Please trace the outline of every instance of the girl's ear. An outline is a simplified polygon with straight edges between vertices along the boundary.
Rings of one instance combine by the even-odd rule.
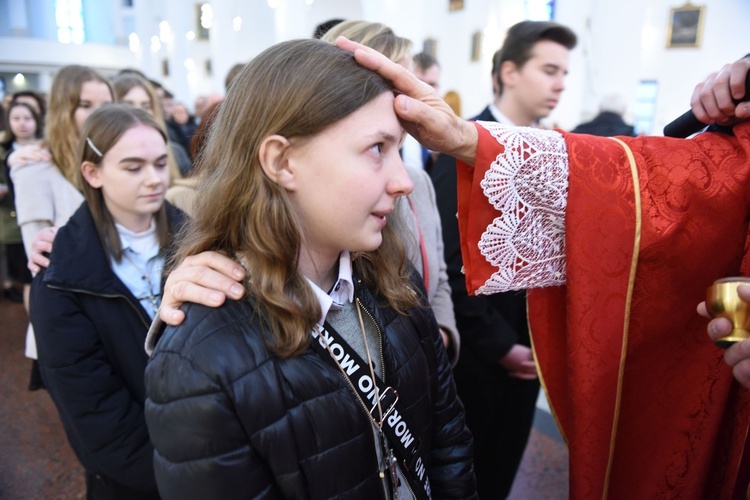
[[[81,166],[81,171],[84,178],[88,184],[97,189],[102,187],[102,183],[100,173],[100,169],[93,163],[88,161],[84,161]]]
[[[271,181],[289,191],[294,191],[296,188],[296,180],[293,169],[290,166],[287,156],[287,152],[290,145],[289,140],[282,136],[277,134],[266,137],[261,143],[259,149],[259,161],[265,174]]]

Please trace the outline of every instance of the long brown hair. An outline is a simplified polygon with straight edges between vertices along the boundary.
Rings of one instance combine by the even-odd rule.
[[[167,139],[166,132],[147,111],[129,105],[117,104],[110,104],[101,107],[88,117],[83,127],[77,156],[79,166],[84,162],[90,162],[98,167],[109,150],[115,146],[120,139],[129,129],[141,125],[152,127],[163,137],[166,146]],[[104,248],[117,262],[121,262],[122,254],[121,241],[111,214],[107,208],[103,196],[102,189],[92,187],[83,177],[79,168],[79,181],[82,186],[85,199],[88,204],[101,242]],[[170,237],[165,203],[155,214],[156,230],[162,252],[170,243]]]
[[[197,197],[196,218],[186,231],[175,261],[206,250],[220,250],[245,263],[249,272],[245,285],[249,296],[255,301],[261,318],[274,335],[272,347],[280,356],[292,356],[300,353],[309,344],[310,332],[320,318],[320,305],[313,291],[298,269],[302,231],[285,190],[266,176],[259,162],[259,147],[264,138],[276,133],[289,139],[313,136],[352,113],[382,94],[394,90],[388,81],[357,64],[351,54],[328,43],[315,40],[298,40],[277,44],[254,58],[237,77],[220,108],[203,153],[203,177]],[[416,304],[417,298],[408,281],[404,247],[390,223],[383,229],[383,243],[376,251],[353,254],[353,261],[365,286],[376,290],[389,305],[400,312]]]
[[[77,174],[80,165],[77,161],[77,149],[79,141],[79,132],[75,122],[74,115],[79,104],[82,87],[84,83],[91,81],[103,82],[113,93],[108,81],[93,69],[85,66],[71,65],[61,68],[54,77],[49,96],[49,107],[45,122],[45,138],[54,162],[68,180],[81,189],[80,179]]]

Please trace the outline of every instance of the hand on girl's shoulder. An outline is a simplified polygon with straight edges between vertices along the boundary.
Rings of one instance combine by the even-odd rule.
[[[30,165],[44,163],[48,163],[52,161],[52,156],[47,148],[38,144],[24,146],[10,153],[7,159],[7,163],[11,170],[12,171],[19,168]]]

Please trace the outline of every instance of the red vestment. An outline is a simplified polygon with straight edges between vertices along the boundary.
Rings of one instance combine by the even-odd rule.
[[[529,290],[528,303],[532,340],[541,378],[554,415],[570,450],[570,497],[576,499],[604,498],[615,499],[673,498],[688,499],[731,498],[750,420],[750,393],[735,382],[719,348],[714,346],[706,333],[706,321],[695,312],[696,305],[705,298],[705,289],[717,278],[748,274],[746,244],[750,211],[750,122],[734,127],[736,137],[708,132],[688,140],[653,137],[621,138],[632,152],[632,162],[623,144],[608,138],[563,133],[570,167],[565,224],[565,285]],[[478,124],[479,140],[475,168],[458,162],[459,223],[468,292],[478,290],[498,271],[476,247],[484,232],[502,213],[490,204],[480,183],[505,147]]]

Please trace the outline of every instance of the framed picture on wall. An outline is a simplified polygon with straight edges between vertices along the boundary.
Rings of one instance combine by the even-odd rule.
[[[473,33],[472,37],[471,48],[471,56],[470,60],[473,62],[479,61],[481,57],[482,35],[482,31],[478,31]]]
[[[681,7],[672,8],[670,12],[669,25],[667,41],[667,48],[672,48],[699,47],[701,43],[704,19],[705,15],[705,6],[698,6],[688,3]]]
[[[449,0],[449,11],[455,11],[462,10],[464,7],[464,0]]]

